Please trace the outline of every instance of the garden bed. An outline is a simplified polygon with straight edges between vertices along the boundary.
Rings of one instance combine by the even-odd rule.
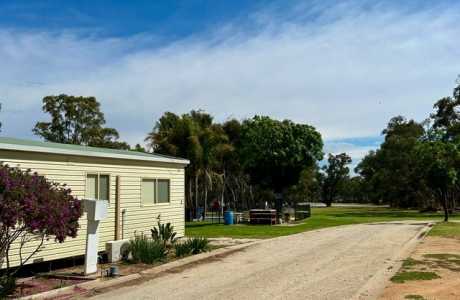
[[[66,287],[94,280],[94,278],[86,278],[69,276],[45,275],[41,275],[18,280],[16,289],[14,293],[9,297],[13,299],[32,295]]]

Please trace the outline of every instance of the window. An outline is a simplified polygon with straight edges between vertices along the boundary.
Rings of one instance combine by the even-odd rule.
[[[110,180],[110,175],[92,174],[88,174],[86,182],[86,197],[92,199],[105,200],[109,200]]]
[[[169,180],[161,179],[159,179],[158,181],[157,179],[158,193],[157,203],[168,203],[169,201]]]
[[[170,203],[170,180],[166,179],[142,179],[141,184],[141,203],[145,205],[153,204],[158,203]]]
[[[155,180],[153,179],[144,179],[142,180],[141,193],[141,198],[142,204],[154,204],[155,202]]]

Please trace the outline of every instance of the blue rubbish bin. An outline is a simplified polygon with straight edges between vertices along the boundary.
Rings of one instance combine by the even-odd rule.
[[[233,211],[229,210],[228,210],[224,212],[224,224],[227,225],[233,225],[234,223],[234,215]]]

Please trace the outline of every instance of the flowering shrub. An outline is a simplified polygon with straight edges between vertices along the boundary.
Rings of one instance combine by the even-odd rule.
[[[20,266],[24,265],[33,255],[39,251],[46,239],[53,238],[58,242],[62,242],[68,237],[76,237],[79,226],[78,221],[82,214],[81,202],[71,195],[71,190],[64,185],[50,182],[45,178],[29,171],[25,171],[2,164],[0,168],[0,265],[6,260],[7,275],[10,269],[9,252],[11,245],[15,242],[19,243]],[[31,240],[39,241],[37,248],[24,256],[23,249],[25,244]]]

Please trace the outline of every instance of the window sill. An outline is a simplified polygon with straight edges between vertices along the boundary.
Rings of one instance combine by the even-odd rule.
[[[141,204],[140,207],[149,207],[164,206],[170,206],[171,203],[169,202],[167,203],[162,203],[146,204]]]

